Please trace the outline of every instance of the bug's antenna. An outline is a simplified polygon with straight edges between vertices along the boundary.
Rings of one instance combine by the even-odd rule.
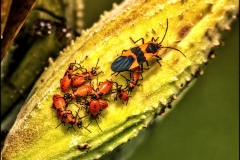
[[[95,68],[97,69],[98,61],[99,63],[99,58],[98,58]]]
[[[171,47],[166,47],[162,46],[161,48],[167,48],[175,50],[179,52],[185,57],[187,57],[183,54],[184,53],[179,50],[175,48]]]
[[[160,43],[159,43],[160,45],[163,41],[166,35],[168,28],[168,18],[167,20],[167,25],[165,33]]]

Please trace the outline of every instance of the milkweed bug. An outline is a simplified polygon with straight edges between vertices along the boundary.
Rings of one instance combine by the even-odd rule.
[[[71,111],[69,110],[63,110],[57,113],[57,117],[61,120],[61,122],[65,124],[65,123],[69,123],[71,120],[73,116]],[[58,127],[57,125],[56,129]]]
[[[64,75],[64,76],[60,81],[60,87],[62,92],[66,92],[70,86],[71,84],[72,75],[74,70],[73,69],[76,64],[77,63],[70,63],[70,64],[67,70]]]
[[[87,101],[88,107],[88,111],[86,112],[90,113],[90,119],[91,119],[89,124],[88,124],[86,128],[90,125],[93,119],[95,120],[100,130],[102,131],[99,125],[98,124],[97,120],[95,119],[100,117],[97,116],[100,114],[101,110],[101,106],[98,100],[94,99],[93,100],[89,100]]]
[[[109,100],[103,99],[99,99],[98,101],[100,105],[101,109],[106,109],[108,107],[108,103],[106,102]]]
[[[88,109],[90,108],[89,107],[92,103],[92,105],[96,104],[94,105],[98,106],[97,102],[98,104],[99,102],[100,110],[106,109],[108,106],[107,100],[108,101],[107,99],[89,99],[91,100],[86,100],[84,104],[88,107]],[[89,111],[91,110],[89,110],[87,110]]]
[[[83,97],[83,98],[87,96],[91,93],[92,93],[93,88],[91,87],[93,86],[88,85],[85,85],[78,87],[76,90],[69,93],[65,93],[64,98],[65,99],[72,99],[76,98],[78,102],[79,98]]]
[[[77,112],[76,117],[74,116],[73,115],[71,111],[70,110],[66,110],[59,112],[57,115],[58,118],[61,119],[61,123],[59,124],[56,128],[61,125],[62,122],[63,124],[64,122],[64,126],[66,122],[67,123],[71,125],[71,127],[68,127],[67,131],[68,130],[71,128],[75,129],[74,130],[76,129],[72,126],[77,126],[79,128],[84,128],[90,132],[91,133],[89,130],[82,125],[82,120],[80,120],[84,117],[80,118],[76,118],[78,117],[78,113]]]
[[[58,111],[56,112],[64,111],[66,109],[67,105],[66,101],[65,101],[64,97],[60,96],[62,95],[56,94],[51,98],[53,99],[53,103],[52,108],[54,108]]]
[[[125,89],[127,88],[122,89],[122,85],[118,85],[116,88],[116,95],[114,99],[116,101],[117,101],[117,97],[119,97],[119,98],[124,105],[124,101],[127,101],[126,105],[127,105],[129,98],[130,97],[127,91]]]
[[[94,90],[93,99],[100,99],[102,96],[110,93],[112,89],[113,85],[113,83],[117,83],[115,82],[111,82],[113,81],[106,80],[106,81],[99,83],[99,85],[97,89],[96,90],[95,92]]]
[[[99,60],[98,58],[98,60],[95,67],[91,67],[93,68],[89,71],[88,72],[85,68],[81,68],[86,70],[83,73],[79,74],[76,75],[72,77],[71,82],[71,86],[73,87],[77,87],[81,85],[87,81],[92,79],[94,75],[95,76],[96,76],[101,73],[102,73],[102,71],[98,73],[97,74],[97,69],[100,67],[97,67]]]
[[[66,99],[66,94],[65,97],[60,96],[62,95],[55,94],[52,99],[53,99],[53,103],[52,108],[56,109],[58,114],[59,112],[64,111],[65,111],[69,103],[70,104],[71,102],[70,101],[66,101],[67,97]],[[79,106],[78,106],[74,103],[71,104],[73,104],[77,107],[79,108]]]
[[[148,61],[150,59],[153,57],[154,57],[158,58],[155,60],[159,63],[160,67],[161,65],[159,61],[162,58],[158,56],[158,54],[161,48],[168,48],[173,49],[180,52],[180,53],[186,57],[181,51],[175,48],[162,46],[162,43],[166,35],[168,28],[168,18],[167,20],[167,25],[165,33],[160,43],[157,43],[158,37],[156,39],[152,38],[152,40],[146,43],[144,43],[144,39],[142,38],[138,39],[140,40],[134,41],[131,37],[130,39],[131,39],[133,43],[139,42],[137,41],[142,40],[142,45],[135,47],[132,48],[128,50],[123,50],[121,56],[114,60],[111,66],[111,70],[114,72],[113,74],[117,72],[121,72],[133,69],[139,66],[142,66],[145,61],[148,67],[149,66]]]
[[[129,87],[128,85],[129,91],[129,92],[133,92],[132,91],[135,87],[141,85],[139,84],[138,83],[139,80],[143,80],[142,73],[143,72],[141,67],[139,66],[137,66],[137,67],[132,70],[134,71],[130,71],[130,80],[125,77],[126,76],[120,75],[123,77],[128,81],[129,81]]]

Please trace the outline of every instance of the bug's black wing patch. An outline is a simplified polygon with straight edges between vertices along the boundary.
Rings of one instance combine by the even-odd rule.
[[[136,55],[137,59],[139,65],[143,64],[146,60],[146,59],[143,52],[140,47],[135,47],[131,49],[132,53],[134,53]]]
[[[111,66],[111,70],[114,72],[122,72],[128,70],[134,62],[136,60],[131,56],[121,56],[119,57],[113,62]]]
[[[160,48],[158,44],[149,43],[146,49],[146,52],[149,53],[156,53]]]

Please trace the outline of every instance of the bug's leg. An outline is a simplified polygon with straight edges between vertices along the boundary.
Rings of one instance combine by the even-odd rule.
[[[153,36],[151,40],[153,42],[157,42],[157,41],[159,37],[156,38],[156,40]]]
[[[127,82],[131,80],[127,79],[124,75],[120,75],[125,78]]]
[[[162,39],[160,43],[158,44],[162,44],[162,43],[166,35],[168,28],[168,20],[167,18],[167,23],[166,30]]]
[[[158,61],[162,60],[162,58],[158,56],[155,56],[158,58],[156,60],[159,65],[162,66],[160,62]]]
[[[115,72],[111,74],[111,76],[115,74],[117,74],[114,76],[116,76],[121,72]]]
[[[144,44],[144,38],[141,38],[136,41],[134,41],[130,36],[131,41],[135,44],[139,41],[142,40],[142,44]]]
[[[141,64],[142,71],[143,70],[148,70],[150,68],[148,62],[149,61],[146,61],[147,67],[148,68],[143,68],[143,64]]]

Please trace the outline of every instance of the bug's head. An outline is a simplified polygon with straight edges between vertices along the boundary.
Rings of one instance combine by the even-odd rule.
[[[135,87],[136,86],[135,83],[129,83],[128,91],[131,92],[132,92],[132,91]]]
[[[82,126],[82,122],[80,118],[78,118],[76,122],[76,124],[78,127],[79,128],[83,127]]]
[[[64,95],[64,99],[67,100],[72,99],[72,95],[68,93],[65,93]]]

